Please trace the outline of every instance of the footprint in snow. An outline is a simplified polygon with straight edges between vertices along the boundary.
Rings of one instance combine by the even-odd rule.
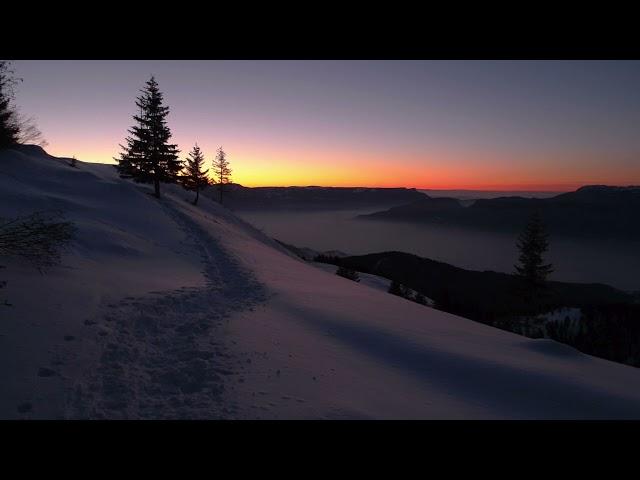
[[[227,384],[234,391],[233,385],[245,380],[233,381],[234,372],[228,368],[235,357],[226,351],[226,341],[216,341],[208,337],[230,318],[230,313],[249,307],[263,300],[262,287],[233,257],[221,249],[217,241],[191,219],[167,205],[168,213],[194,237],[193,248],[205,253],[203,257],[206,285],[202,287],[183,287],[174,291],[139,297],[128,297],[104,316],[108,326],[100,324],[98,335],[114,338],[109,347],[103,343],[97,368],[87,371],[79,383],[86,387],[80,396],[69,396],[68,417],[93,418],[179,418],[183,419],[230,418],[235,411],[221,396]]]

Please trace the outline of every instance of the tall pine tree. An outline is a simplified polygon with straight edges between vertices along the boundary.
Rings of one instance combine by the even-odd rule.
[[[0,61],[0,149],[6,148],[19,143],[19,136],[20,128],[17,120],[16,113],[11,104],[13,97],[13,87],[17,80],[14,77],[8,61]]]
[[[221,146],[218,150],[217,154],[213,161],[213,167],[214,181],[218,186],[220,203],[223,204],[223,190],[225,184],[231,183],[231,174],[232,170],[230,169],[228,160],[226,158],[226,154]]]
[[[179,180],[179,174],[182,169],[182,162],[178,157],[179,152],[177,145],[169,143],[171,133],[166,121],[169,111],[169,107],[163,105],[163,96],[153,75],[142,91],[142,95],[137,98],[136,104],[140,111],[139,115],[132,116],[137,124],[127,131],[131,134],[126,139],[127,147],[120,145],[123,150],[118,159],[118,168],[120,175],[126,178],[131,178],[140,183],[153,183],[155,196],[160,198],[160,182],[175,183]]]
[[[209,185],[209,180],[207,174],[208,170],[202,170],[205,160],[204,155],[198,145],[196,143],[185,162],[185,165],[183,175],[180,177],[182,185],[187,189],[196,192],[196,196],[193,202],[194,205],[197,205],[199,198],[199,191],[206,186]]]
[[[533,311],[537,310],[540,306],[539,303],[540,297],[548,275],[553,272],[553,266],[544,262],[543,255],[548,249],[548,237],[540,214],[536,212],[531,217],[525,228],[518,238],[517,243],[517,247],[519,251],[519,264],[515,266],[516,272],[524,281],[524,286],[526,289],[526,297]]]

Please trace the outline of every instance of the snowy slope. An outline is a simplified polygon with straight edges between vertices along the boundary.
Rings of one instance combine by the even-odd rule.
[[[591,357],[549,340],[531,340],[410,302],[364,284],[357,284],[303,262],[211,200],[203,198],[197,208],[187,203],[192,195],[176,186],[166,186],[160,202],[149,195],[150,188],[118,179],[112,166],[79,162],[76,170],[63,161],[34,150],[0,152],[0,216],[12,216],[46,208],[59,208],[78,225],[78,236],[60,265],[42,274],[16,260],[0,262],[8,266],[0,274],[10,284],[0,293],[14,305],[0,310],[0,418],[609,418],[640,418],[640,370]]]

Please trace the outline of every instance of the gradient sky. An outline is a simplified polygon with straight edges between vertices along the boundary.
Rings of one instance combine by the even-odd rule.
[[[210,161],[219,145],[227,151],[234,172],[233,181],[248,186],[284,185],[395,186],[442,189],[569,190],[585,184],[640,185],[640,61],[14,61],[15,73],[25,80],[18,87],[17,102],[22,112],[34,117],[50,145],[46,148],[52,155],[74,156],[85,161],[113,163],[135,112],[134,100],[150,75],[154,74],[172,111],[167,119],[184,158],[196,141]]]

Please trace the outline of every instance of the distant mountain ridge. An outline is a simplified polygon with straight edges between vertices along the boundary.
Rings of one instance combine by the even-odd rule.
[[[640,313],[639,292],[626,292],[600,283],[581,283],[548,281],[540,300],[546,315],[539,316],[532,312],[530,300],[523,294],[529,287],[516,275],[491,271],[466,270],[447,263],[398,251],[387,251],[375,253],[337,258],[328,256],[321,257],[317,260],[395,281],[407,286],[433,300],[435,308],[511,331],[524,333],[535,338],[548,337],[559,340],[584,352],[618,362],[640,367],[640,347],[637,318]],[[569,312],[573,311],[578,313],[577,321],[580,328],[569,327],[572,323]],[[554,316],[554,321],[545,321]]]
[[[532,190],[482,190],[460,189],[419,189],[419,191],[424,193],[433,198],[444,198],[442,197],[453,198],[468,202],[474,201],[478,199],[487,199],[508,196],[519,196],[529,198],[549,198],[566,192],[567,190],[548,191]]]
[[[237,184],[226,185],[226,190],[224,194],[226,206],[237,209],[302,209],[306,208],[319,209],[345,209],[371,206],[378,207],[404,204],[429,197],[415,189],[401,188],[332,187],[307,186],[303,187],[294,186],[290,187],[247,187]],[[218,194],[218,186],[207,187],[203,194],[217,200]]]
[[[500,197],[491,199],[479,199],[466,208],[457,199],[445,198],[434,199],[426,197],[410,203],[367,215],[359,215],[360,219],[410,222],[417,223],[435,223],[495,230],[516,231],[522,228],[532,213],[539,212],[552,233],[606,237],[640,239],[640,186],[616,186],[590,185],[549,198]]]
[[[480,311],[492,313],[486,318],[496,318],[526,307],[519,295],[519,290],[513,287],[521,281],[516,275],[487,270],[483,271],[465,269],[446,263],[404,252],[388,251],[367,254],[332,258],[325,255],[324,261],[398,281],[442,303],[455,300],[477,309],[481,305]],[[596,283],[579,283],[550,281],[547,301],[554,307],[599,305],[610,303],[633,303],[634,295],[604,284]],[[482,321],[484,317],[473,314],[480,312],[466,311],[467,317]]]

